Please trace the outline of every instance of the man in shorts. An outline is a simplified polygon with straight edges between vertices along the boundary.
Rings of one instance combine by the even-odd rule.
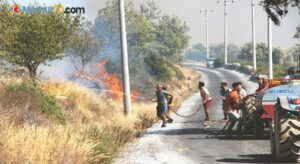
[[[154,102],[157,102],[157,108],[156,106],[157,111],[157,115],[163,122],[162,127],[166,127],[166,124],[168,120],[166,116],[167,110],[168,112],[167,101],[166,96],[169,96],[173,97],[174,96],[169,93],[165,91],[163,91],[163,89],[162,85],[158,84],[157,86],[156,95],[156,99],[151,100]]]
[[[200,93],[203,103],[204,110],[205,112],[205,117],[206,115],[205,121],[210,121],[209,109],[211,108],[212,103],[212,99],[208,90],[205,86],[204,88],[205,84],[204,82],[199,82],[199,87]]]

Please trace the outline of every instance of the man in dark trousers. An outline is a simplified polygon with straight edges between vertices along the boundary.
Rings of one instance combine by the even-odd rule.
[[[222,82],[221,84],[220,97],[221,99],[222,97],[223,102],[222,100],[223,104],[222,102],[222,108],[224,116],[224,119],[222,120],[226,120],[228,119],[227,115],[225,111],[225,101],[227,97],[232,90],[229,88],[228,89],[228,84],[226,82]]]
[[[231,135],[232,130],[234,126],[239,119],[240,118],[239,114],[235,111],[242,102],[240,102],[239,97],[239,93],[243,88],[242,83],[240,82],[236,82],[232,84],[233,90],[234,91],[230,92],[226,99],[225,104],[225,110],[229,118],[230,123],[227,130],[226,137],[230,137]]]
[[[173,103],[173,97],[169,95],[166,95],[167,104],[168,110],[165,115],[166,115],[167,119],[168,119],[168,123],[172,123],[174,121],[170,116],[170,111],[172,107],[171,107]],[[166,91],[167,93],[167,87],[165,86],[163,86],[163,91]]]

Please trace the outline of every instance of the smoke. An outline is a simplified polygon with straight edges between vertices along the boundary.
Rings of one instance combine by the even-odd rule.
[[[63,81],[62,82],[68,81],[73,78],[74,72],[76,71],[69,57],[66,57],[61,60],[56,60],[49,62],[45,65],[41,65],[38,69],[38,73],[42,81],[51,80]]]

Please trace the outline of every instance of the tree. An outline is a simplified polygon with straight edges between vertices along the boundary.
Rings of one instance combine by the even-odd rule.
[[[298,7],[299,11],[300,9],[300,0],[264,0],[261,3],[265,10],[271,18],[275,24],[279,25],[280,23],[280,18],[284,17],[288,12],[288,8],[291,7]]]
[[[224,60],[224,44],[213,44],[209,46],[210,50],[210,56],[215,58],[219,57],[223,57]]]
[[[220,44],[214,44],[210,46],[210,56],[218,59],[219,60],[224,62],[224,57],[225,59],[224,53],[225,55],[224,48],[224,44],[222,43]],[[230,43],[232,44],[228,44],[227,48],[228,54],[228,62],[237,62],[237,59],[240,54],[240,49],[236,44]]]
[[[184,22],[180,21],[177,17],[164,15],[161,15],[160,10],[155,3],[151,2],[141,6],[140,10],[137,10],[132,1],[128,1],[125,5],[126,21],[128,43],[129,57],[142,56],[141,59],[154,54],[163,56],[175,62],[179,62],[182,61],[183,55],[183,50],[188,46],[189,36],[187,35],[188,29]],[[119,29],[118,0],[113,0],[106,3],[106,7],[100,10],[95,22],[95,34],[100,41],[103,42],[104,59],[106,57],[110,59],[114,56],[114,61],[119,58],[120,53],[119,52],[120,47],[119,36]]]
[[[263,64],[268,62],[268,48],[266,44],[264,43],[259,43],[257,44],[256,45],[256,52],[258,64]],[[253,57],[253,47],[252,43],[246,43],[241,49],[241,53],[239,57],[240,59],[248,61],[252,61]],[[283,64],[283,61],[285,57],[284,52],[280,47],[273,47],[273,63],[276,64]]]
[[[238,58],[238,57],[240,54],[240,47],[235,44],[232,43],[227,45],[229,46],[227,47],[228,51],[228,60],[231,62],[235,62]]]
[[[296,45],[289,50],[291,55],[294,62],[293,64],[295,65],[299,63],[300,63],[300,57],[299,59],[300,55],[300,44],[298,44]]]
[[[143,15],[145,15],[145,17],[149,20],[158,20],[161,16],[161,11],[159,7],[153,2],[155,1],[149,1],[151,2],[147,2],[147,5],[143,5],[143,3],[140,7],[140,10]]]
[[[99,41],[94,38],[94,36],[89,32],[91,31],[84,30],[78,34],[77,43],[77,44],[70,49],[68,53],[69,53],[72,61],[76,70],[79,70],[80,72],[84,72],[85,66],[95,58],[100,52],[100,45]]]
[[[296,29],[296,35],[295,33],[294,37],[300,39],[300,27],[299,25]]]
[[[31,79],[36,76],[38,66],[41,64],[45,64],[50,61],[62,58],[66,49],[72,46],[72,39],[74,34],[77,30],[80,25],[80,16],[72,17],[70,15],[56,14],[55,13],[49,14],[38,13],[32,14],[11,15],[8,10],[9,9],[2,6],[2,11],[0,15],[1,19],[0,20],[1,27],[0,32],[1,35],[0,40],[0,51],[5,51],[5,59],[10,62],[17,65],[26,67],[30,74]]]
[[[284,51],[285,50],[283,50],[279,47],[273,47],[272,53],[273,55],[273,62],[274,64],[278,64],[282,65],[284,63],[284,59],[286,58]]]
[[[160,54],[168,58],[174,62],[179,63],[183,60],[183,51],[186,47],[187,48],[190,37],[187,33],[189,30],[185,23],[180,21],[178,17],[172,16],[167,16],[165,15],[160,19],[158,24],[156,33],[157,41],[164,46],[160,50]]]
[[[268,48],[266,44],[264,43],[257,43],[256,46],[256,53],[258,64],[260,64],[268,62]],[[239,57],[240,59],[248,61],[252,61],[253,57],[253,47],[252,43],[246,43],[241,49],[241,53]]]
[[[185,54],[185,59],[190,60],[194,60],[198,61],[202,60],[206,60],[206,49],[203,44],[199,43],[193,46],[193,47],[188,49]]]

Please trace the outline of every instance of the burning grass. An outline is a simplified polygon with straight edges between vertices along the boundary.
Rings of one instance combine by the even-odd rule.
[[[133,114],[125,118],[123,114],[122,102],[118,101],[114,101],[110,98],[96,95],[89,90],[72,83],[47,82],[41,85],[44,94],[56,98],[56,105],[59,106],[65,118],[65,124],[61,124],[46,113],[43,113],[39,108],[39,102],[34,99],[40,94],[32,94],[34,89],[11,89],[10,86],[22,86],[28,82],[20,82],[15,85],[11,80],[8,84],[3,82],[0,86],[1,94],[0,111],[2,118],[0,118],[0,133],[1,137],[0,142],[0,161],[4,163],[83,163],[91,162],[99,163],[110,163],[118,150],[125,144],[138,136],[145,128],[150,126],[155,120],[155,104],[133,104]]]
[[[123,105],[122,101],[113,101],[110,96],[99,96],[87,89],[70,82],[64,83],[49,81],[40,85],[38,91],[34,88],[20,89],[20,87],[12,87],[15,89],[10,89],[6,86],[22,86],[25,82],[19,79],[14,80],[10,79],[6,81],[0,81],[0,159],[1,163],[110,163],[119,150],[127,143],[135,139],[146,128],[150,127],[156,120],[156,116],[155,103],[148,103],[134,102],[132,106],[132,115],[124,117],[123,112]],[[170,91],[172,91],[176,98],[177,105],[185,98],[181,97],[192,90],[193,84],[198,76],[188,70],[182,69],[183,73],[190,76],[183,81],[179,81],[175,79],[168,86]],[[57,122],[54,113],[47,113],[43,111],[37,98],[43,96],[55,98],[55,103],[49,105],[58,106],[62,116],[64,116],[64,124]]]

